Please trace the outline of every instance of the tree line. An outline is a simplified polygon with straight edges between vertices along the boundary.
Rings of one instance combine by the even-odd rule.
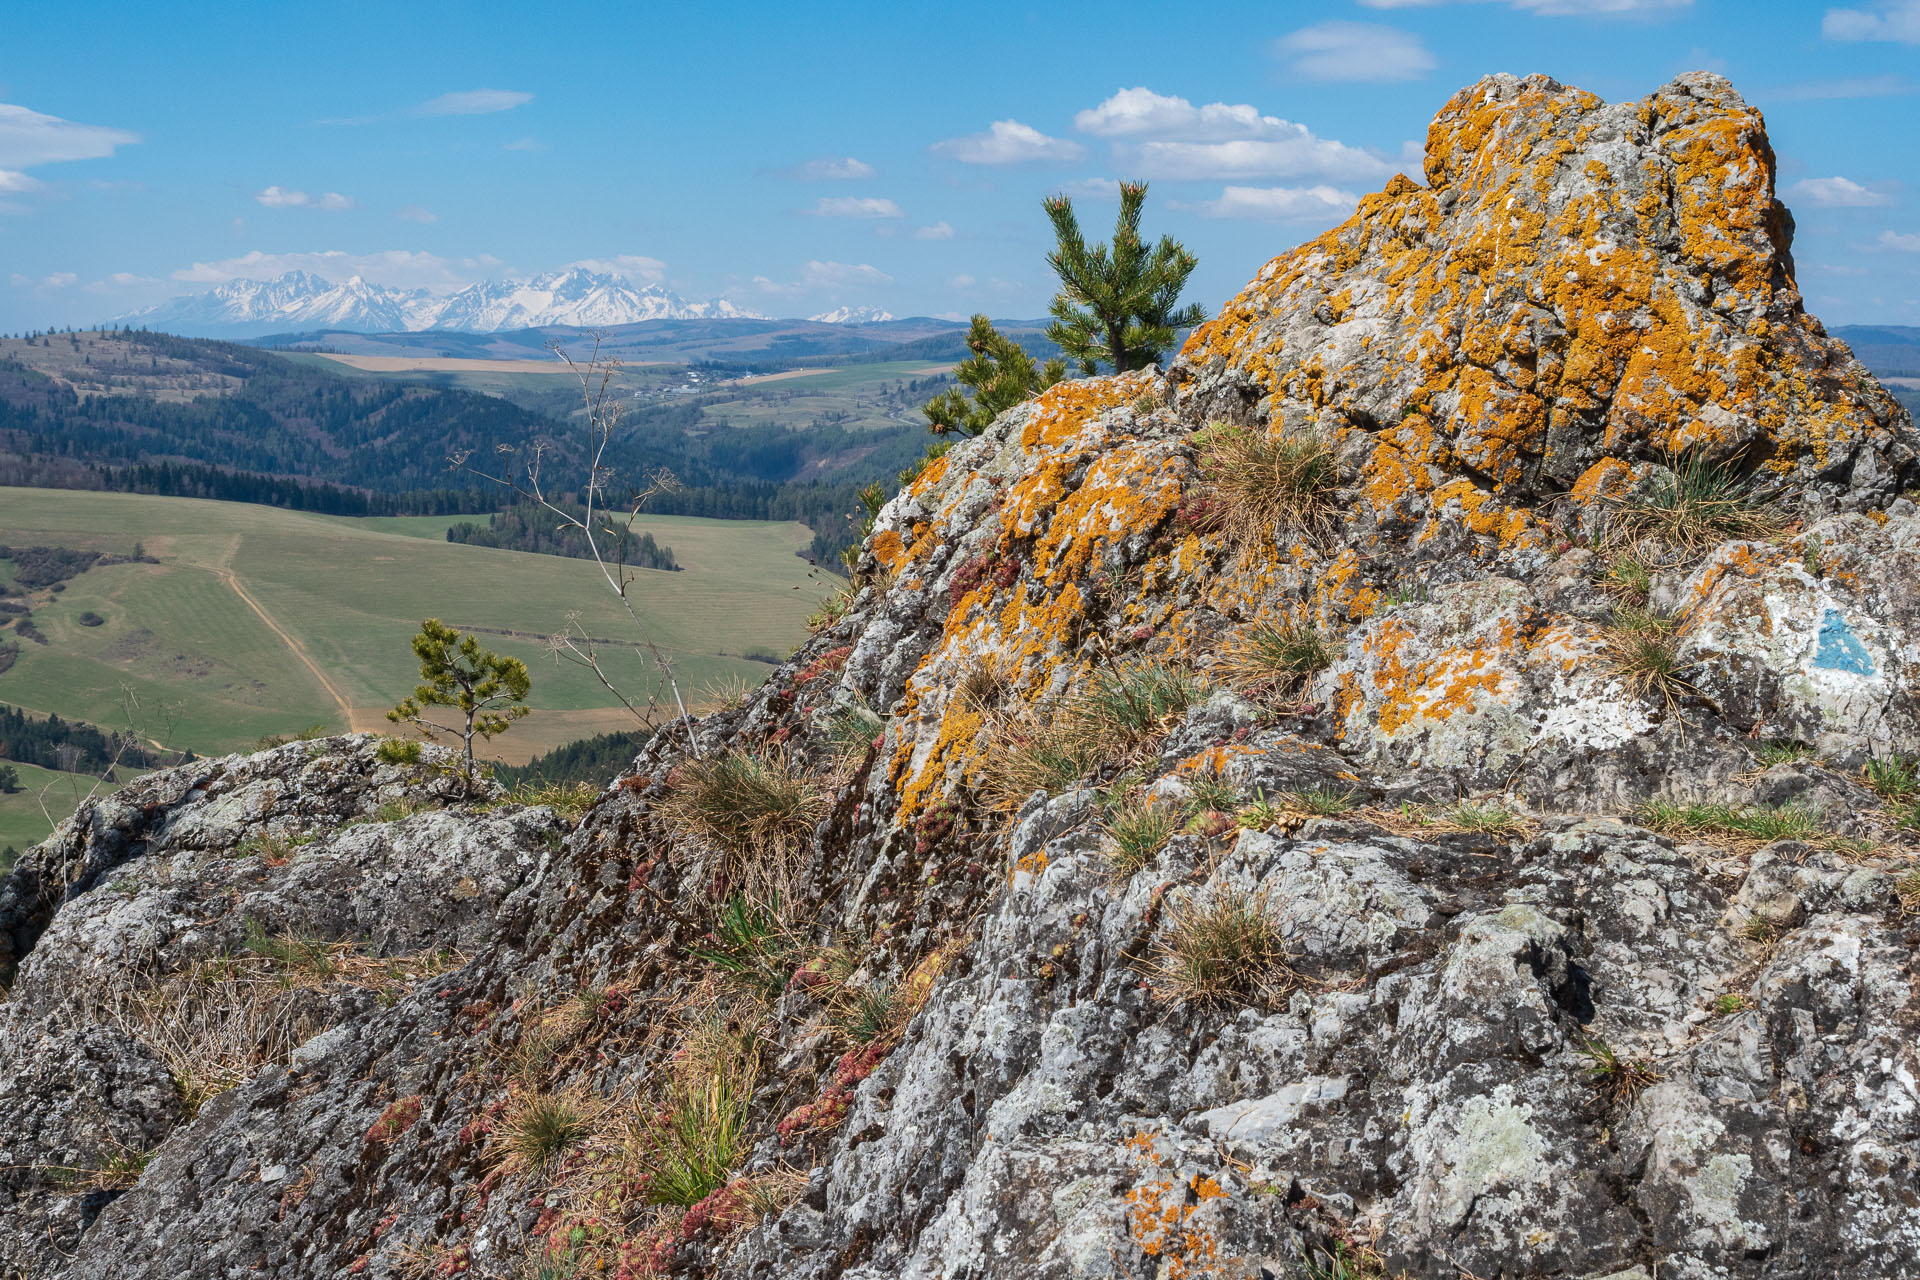
[[[107,775],[117,766],[137,770],[155,767],[178,757],[169,756],[165,762],[159,753],[141,746],[130,732],[109,732],[83,722],[66,720],[56,715],[37,719],[18,709],[0,703],[0,758],[53,770],[99,776]]]
[[[466,520],[452,525],[445,534],[448,542],[577,558],[593,558],[585,536],[578,528],[561,525],[552,512],[535,503],[523,502],[491,515],[485,525]],[[631,567],[667,571],[679,571],[671,548],[659,545],[650,533],[634,533],[623,527],[605,527],[600,553]],[[576,519],[584,520],[587,511],[581,503],[558,503]]]

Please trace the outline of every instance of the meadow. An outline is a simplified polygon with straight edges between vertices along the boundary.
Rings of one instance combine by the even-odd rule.
[[[350,520],[249,505],[127,494],[0,488],[0,543],[88,548],[125,555],[138,543],[155,562],[95,567],[34,602],[33,621],[49,643],[17,640],[22,653],[0,680],[0,702],[136,731],[166,747],[215,754],[250,748],[262,736],[320,727],[388,730],[383,712],[412,688],[418,674],[408,641],[424,616],[481,633],[485,645],[526,660],[533,675],[532,714],[492,744],[492,755],[515,762],[571,739],[633,724],[591,673],[549,657],[543,639],[573,619],[604,645],[607,669],[630,696],[644,696],[658,680],[633,627],[592,562],[446,543],[446,517]],[[833,585],[795,555],[811,538],[802,525],[660,516],[639,525],[676,551],[682,573],[643,571],[631,590],[643,633],[670,653],[690,700],[730,680],[758,681],[805,636],[804,616]],[[99,626],[80,625],[87,612],[105,619]]]
[[[21,791],[0,794],[0,871],[7,865],[5,850],[10,847],[21,852],[50,834],[51,826],[40,806],[43,799],[49,812],[61,817],[70,812],[88,795],[111,792],[115,787],[84,776],[59,772],[24,763],[9,762],[16,772]]]

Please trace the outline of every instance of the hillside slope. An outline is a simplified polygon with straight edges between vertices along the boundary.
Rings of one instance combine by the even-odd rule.
[[[1761,118],[1720,78],[1699,73],[1615,106],[1542,77],[1491,77],[1453,97],[1429,133],[1427,188],[1397,180],[1342,227],[1271,262],[1167,370],[1058,385],[953,449],[880,513],[847,608],[742,706],[657,738],[563,835],[552,813],[448,801],[430,766],[383,765],[370,739],[332,739],[149,777],[68,823],[0,888],[0,938],[18,969],[0,1016],[8,1218],[0,1258],[30,1275],[940,1277],[980,1280],[1210,1276],[1920,1277],[1920,932],[1914,926],[1920,701],[1920,439],[1911,420],[1801,307]],[[239,1046],[217,1093],[135,1015],[238,939],[275,939],[286,991],[257,1007],[300,1012],[299,1034]],[[350,941],[413,974],[361,987],[298,956]],[[461,951],[430,975],[405,968],[435,935]]]

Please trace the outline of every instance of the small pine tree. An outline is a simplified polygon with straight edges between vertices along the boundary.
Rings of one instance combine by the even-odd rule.
[[[960,388],[950,388],[922,407],[934,434],[979,435],[999,414],[1060,381],[1065,376],[1065,366],[1057,356],[1041,367],[1019,344],[998,332],[985,314],[973,315],[966,343],[973,354],[956,367],[955,378],[974,392],[971,402]]]
[[[10,794],[22,790],[17,770],[13,765],[0,764],[0,794]]]
[[[1113,242],[1087,247],[1067,195],[1048,197],[1042,202],[1056,232],[1057,246],[1046,258],[1063,285],[1050,306],[1054,320],[1046,333],[1089,376],[1102,361],[1121,373],[1156,363],[1179,329],[1203,322],[1206,313],[1198,304],[1178,307],[1179,296],[1196,264],[1194,254],[1166,235],[1149,251],[1139,235],[1139,221],[1148,185],[1143,182],[1123,182]]]
[[[412,640],[423,683],[386,715],[394,723],[411,723],[424,738],[439,733],[461,740],[464,751],[462,778],[469,786],[474,778],[474,737],[491,738],[531,711],[524,703],[530,688],[530,677],[523,661],[484,650],[472,636],[466,636],[430,617]],[[435,706],[454,707],[465,719],[458,730],[426,720],[422,709]]]

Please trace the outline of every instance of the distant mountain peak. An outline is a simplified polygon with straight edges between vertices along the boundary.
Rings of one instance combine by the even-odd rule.
[[[304,270],[292,270],[270,280],[235,279],[201,294],[177,298],[114,318],[110,323],[134,323],[194,336],[248,336],[296,330],[327,329],[368,333],[446,331],[482,333],[553,326],[608,327],[661,319],[768,318],[723,298],[693,304],[658,285],[637,286],[622,276],[576,266],[528,278],[478,282],[446,296],[380,285],[355,274],[339,285]]]
[[[876,323],[891,321],[896,317],[882,309],[864,306],[841,306],[829,311],[808,317],[809,321],[833,324],[853,324]]]

